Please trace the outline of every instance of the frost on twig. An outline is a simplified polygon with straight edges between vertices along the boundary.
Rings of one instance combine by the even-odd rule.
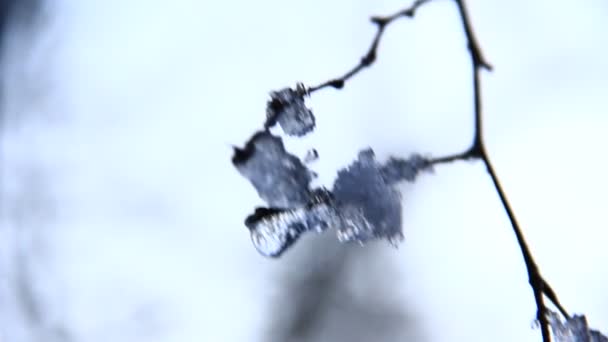
[[[400,240],[403,235],[401,229],[401,197],[399,191],[391,186],[383,177],[381,165],[375,160],[374,152],[370,149],[366,149],[359,152],[358,159],[348,167],[339,171],[333,188],[333,192],[338,206],[343,216],[343,225],[338,228],[338,237],[340,241],[354,241],[363,242],[375,238],[387,238],[391,240]]]
[[[311,110],[305,106],[304,96],[307,94],[304,85],[298,84],[295,90],[290,88],[285,88],[279,91],[275,91],[271,92],[271,100],[268,102],[266,112],[267,116],[265,125],[266,129],[273,126],[278,122],[285,134],[292,136],[302,136],[312,131],[315,126],[315,118]]]
[[[391,158],[384,166],[378,163],[372,150],[368,148],[361,151],[357,160],[348,167],[339,171],[331,192],[322,188],[311,190],[309,186],[314,174],[296,157],[286,151],[281,138],[273,135],[267,131],[256,132],[243,148],[234,148],[233,163],[240,173],[249,180],[256,189],[260,197],[268,204],[269,208],[258,208],[245,221],[245,225],[249,228],[253,244],[262,255],[276,258],[296,242],[302,233],[309,231],[322,232],[330,228],[336,229],[338,238],[341,242],[355,241],[362,243],[372,239],[386,238],[394,245],[403,238],[401,223],[401,197],[399,191],[393,186],[396,182],[404,180],[412,182],[420,171],[430,167],[431,163],[417,154],[408,159]]]
[[[358,159],[349,166],[338,172],[338,176],[333,187],[333,193],[342,218],[342,225],[338,229],[338,240],[343,241],[356,241],[362,243],[372,239],[385,238],[394,245],[403,239],[401,219],[401,195],[393,184],[402,181],[414,182],[419,172],[431,169],[431,162],[419,155],[414,155],[407,159],[392,157],[383,166],[376,161],[374,152],[370,147],[359,152]]]
[[[381,170],[383,177],[387,183],[391,184],[402,181],[414,182],[420,171],[425,170],[432,171],[432,163],[427,159],[417,154],[412,154],[409,159],[404,159],[393,157],[390,158]]]
[[[608,337],[602,335],[599,331],[591,329],[588,327],[586,319],[584,315],[575,315],[571,318],[567,318],[564,322],[561,321],[558,314],[548,310],[548,318],[553,337],[554,337],[556,342],[608,342]]]

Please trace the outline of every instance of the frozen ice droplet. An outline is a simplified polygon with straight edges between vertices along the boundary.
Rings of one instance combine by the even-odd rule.
[[[416,178],[421,171],[432,171],[432,163],[427,159],[417,154],[413,154],[407,159],[392,157],[382,166],[381,170],[383,177],[388,184],[396,183],[404,180],[410,182],[414,182]]]
[[[259,208],[245,220],[245,225],[250,229],[252,241],[257,250],[263,255],[271,257],[278,257],[296,241],[304,232],[311,231],[319,233],[331,227],[339,226],[341,222],[340,217],[333,205],[331,195],[327,190],[321,189],[316,189],[311,196],[311,200],[307,205],[291,209],[263,208]]]
[[[286,247],[286,241],[280,236],[275,234],[271,234],[267,231],[257,230],[251,230],[251,237],[255,248],[262,254],[270,257],[279,256]]]
[[[270,257],[278,257],[299,238],[299,236],[303,230],[302,224],[297,212],[293,210],[287,210],[267,208],[257,208],[256,211],[245,220],[245,225],[250,229],[252,242],[260,254]]]

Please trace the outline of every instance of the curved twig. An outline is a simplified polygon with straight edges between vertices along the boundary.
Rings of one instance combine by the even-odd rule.
[[[517,220],[487,152],[483,137],[483,124],[480,74],[482,70],[492,71],[492,67],[484,57],[473,30],[466,5],[464,0],[454,0],[457,6],[462,25],[466,38],[472,66],[473,93],[475,125],[473,141],[470,147],[464,152],[431,159],[431,164],[442,164],[464,160],[480,160],[484,163],[517,239],[526,267],[530,284],[532,288],[537,309],[536,316],[540,326],[543,342],[550,342],[549,324],[547,317],[549,312],[544,302],[545,296],[554,304],[565,317],[569,318],[568,313],[560,303],[557,296],[546,280],[542,276],[525,239],[521,228]],[[373,64],[376,59],[377,50],[382,36],[386,27],[400,17],[413,17],[418,8],[431,0],[417,0],[409,7],[386,17],[371,17],[372,22],[377,25],[377,31],[367,52],[358,64],[342,76],[325,82],[307,89],[308,94],[327,87],[339,89],[343,88],[346,82],[365,68]]]

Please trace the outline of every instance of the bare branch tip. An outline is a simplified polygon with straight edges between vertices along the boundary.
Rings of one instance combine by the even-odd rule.
[[[384,27],[388,22],[387,18],[379,16],[374,16],[370,18],[370,21],[375,24],[379,26],[377,27]]]

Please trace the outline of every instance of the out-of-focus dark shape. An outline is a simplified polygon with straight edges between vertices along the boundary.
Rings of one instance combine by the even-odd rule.
[[[591,329],[588,326],[586,318],[584,315],[575,315],[563,321],[562,321],[557,313],[549,311],[548,316],[549,323],[551,327],[553,338],[554,336],[556,342],[608,342],[608,337],[602,335],[599,331]]]
[[[292,136],[302,136],[312,131],[315,126],[315,118],[311,110],[306,107],[304,99],[306,92],[304,85],[298,84],[295,90],[290,88],[285,88],[279,91],[271,92],[271,100],[268,101],[266,110],[267,116],[265,127],[268,128],[273,126],[278,122],[285,134]]]
[[[332,342],[336,341],[367,342],[427,341],[425,334],[420,328],[418,320],[411,311],[410,306],[391,295],[400,291],[393,287],[400,286],[398,282],[378,281],[395,275],[394,265],[380,252],[384,249],[380,246],[371,246],[363,249],[356,245],[340,246],[328,235],[300,241],[308,247],[294,250],[280,280],[279,292],[270,306],[274,319],[268,321],[270,325],[261,340],[270,341],[311,342]]]
[[[309,203],[311,194],[309,188],[313,175],[309,169],[295,156],[286,151],[281,138],[274,136],[267,131],[261,131],[253,135],[243,148],[234,148],[233,163],[240,173],[252,183],[259,195],[272,208],[288,208],[303,207]]]
[[[14,13],[15,7],[21,3],[26,3],[29,1],[11,0],[2,0],[0,3],[0,44],[3,47],[7,30],[7,24],[9,20]]]
[[[10,29],[11,23],[14,24],[20,21],[29,22],[35,17],[41,7],[43,0],[0,0],[0,47],[1,51],[0,56],[0,63],[2,62],[1,55],[3,55],[7,36],[11,31]]]

